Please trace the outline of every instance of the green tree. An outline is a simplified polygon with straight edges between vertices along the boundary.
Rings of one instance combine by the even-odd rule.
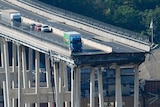
[[[115,25],[117,25],[117,26],[132,30],[133,31],[140,31],[141,28],[142,30],[141,26],[141,22],[140,24],[141,20],[141,16],[139,11],[134,9],[134,8],[127,5],[123,5],[121,6],[120,6],[116,9],[118,10],[115,10],[113,15],[112,18],[114,21]]]

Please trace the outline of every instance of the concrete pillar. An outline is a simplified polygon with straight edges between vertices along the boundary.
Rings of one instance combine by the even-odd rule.
[[[3,82],[3,90],[4,102],[4,107],[8,107],[7,100],[7,95],[6,88],[6,84],[4,80]]]
[[[134,76],[134,107],[139,107],[139,75],[138,66],[137,64],[134,68],[135,73]]]
[[[22,49],[20,48],[23,48],[19,45],[17,45],[17,49],[18,63],[18,107],[23,107],[23,103],[22,94],[22,74],[21,76],[22,68]]]
[[[95,93],[95,84],[94,71],[94,67],[91,67],[90,80],[90,107],[95,107],[95,101],[94,103],[95,99],[95,95],[94,97]]]
[[[67,67],[65,63],[63,63],[63,72],[64,76],[63,74],[64,78],[63,76],[64,80],[64,87],[63,85],[64,89],[64,92],[68,91],[68,76]],[[71,103],[67,101],[64,102],[65,106],[66,107],[70,107],[69,104]]]
[[[4,39],[0,38],[0,44],[1,56],[1,67],[4,68],[4,58],[3,51],[4,53],[3,46],[3,40]]]
[[[76,107],[80,107],[81,99],[81,73],[80,68],[76,68],[75,75],[76,82],[75,87],[76,85],[75,94],[75,100],[76,98],[75,103]]]
[[[64,73],[63,68],[63,62],[61,60],[59,63],[59,91],[60,93],[63,92],[63,85],[64,83],[63,74],[64,76],[63,71]]]
[[[13,73],[17,72],[16,69],[16,46],[13,42],[12,44],[12,72],[15,72]],[[12,99],[12,107],[17,107],[17,101],[14,101],[17,99],[13,98]],[[15,87],[15,81],[12,81],[12,89],[16,88]]]
[[[47,88],[51,88],[51,72],[49,62],[49,57],[46,53],[45,55],[45,60],[46,74],[46,80]],[[52,107],[52,102],[48,102],[48,107]],[[54,92],[52,93],[54,94]],[[54,97],[54,95],[52,96]],[[52,99],[54,99],[53,97]]]
[[[121,83],[121,79],[120,70],[120,66],[116,66],[116,79],[115,77],[116,81],[115,86],[116,84],[115,88],[116,88],[115,92],[116,90],[115,95],[116,93],[115,98],[115,107],[122,107],[122,96]]]
[[[39,52],[37,51],[35,51],[35,94],[37,94],[37,103],[35,103],[35,107],[40,107],[39,96],[39,92],[40,80],[40,76],[39,72],[40,66],[40,59]]]
[[[23,79],[23,87],[24,89],[28,88],[27,79],[26,66],[26,53],[25,48],[26,47],[22,46],[22,65]]]
[[[22,65],[23,79],[23,87],[24,89],[28,89],[29,86],[27,85],[29,85],[28,82],[27,74],[26,69],[27,71],[26,66],[26,62],[27,64],[26,59],[26,51],[24,46],[22,46]],[[30,107],[30,104],[26,103],[25,102],[25,107]]]
[[[62,107],[64,101],[64,97],[63,96],[64,92],[63,87],[64,81],[63,76],[64,78],[63,74],[64,70],[63,72],[63,62],[61,60],[59,63],[59,89],[60,97],[60,101],[61,107]]]
[[[56,104],[56,107],[62,107],[60,105],[60,101],[59,88],[59,81],[58,68],[58,62],[54,62],[54,77],[55,87],[55,91],[56,97],[55,98],[56,102],[55,100]]]
[[[27,54],[29,54],[28,58],[29,58],[28,62],[29,61],[28,65],[29,63],[29,75],[30,73],[29,78],[30,76],[29,81],[29,88],[31,88],[33,80],[32,82],[32,73],[33,59],[33,51],[30,47],[29,49],[29,53]]]
[[[102,76],[102,72],[101,67],[98,67],[98,86],[99,100],[99,107],[104,107],[104,103],[103,92],[103,87]]]
[[[67,91],[68,91],[68,73],[66,64],[64,62],[63,67],[63,72],[64,76],[63,74],[64,78],[64,90]]]
[[[71,107],[76,107],[75,104],[75,68],[71,67]]]
[[[49,56],[45,54],[45,59],[46,73],[46,78],[47,88],[50,88],[51,86],[51,71],[49,61]]]
[[[6,91],[7,97],[6,95],[7,103],[7,107],[11,107],[11,103],[10,94],[10,87],[11,89],[10,81],[10,77],[9,66],[9,62],[8,49],[8,44],[4,39],[3,44],[3,49],[2,49],[4,57],[4,65],[5,71],[6,85]]]

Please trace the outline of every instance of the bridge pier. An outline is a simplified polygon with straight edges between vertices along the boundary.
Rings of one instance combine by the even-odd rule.
[[[10,76],[9,67],[9,63],[8,48],[8,42],[6,40],[2,39],[3,43],[3,47],[1,51],[2,51],[4,59],[4,61],[3,62],[5,63],[3,63],[4,67],[5,71],[5,79],[6,83],[5,81],[6,85],[6,95],[5,93],[3,94],[7,96],[4,98],[6,98],[6,102],[5,103],[7,104],[5,104],[7,107],[11,107],[10,90],[11,90],[10,81]]]
[[[138,67],[140,66],[136,65],[135,64],[134,70],[134,74],[135,72],[134,77],[134,107],[139,107],[139,72]]]
[[[33,72],[32,68],[33,70],[32,66],[33,68],[33,49],[29,48],[28,57],[28,71],[29,75],[28,78],[29,76],[28,80],[29,78],[28,82],[29,86],[28,88],[31,88],[33,83],[32,72]]]
[[[23,102],[24,104],[23,100],[22,95],[22,74],[21,76],[22,72],[22,46],[21,45],[17,45],[17,49],[18,63],[18,107],[23,107]],[[24,84],[23,83],[23,85],[24,85]]]
[[[39,80],[40,82],[40,75],[39,74],[40,70],[39,72],[40,67],[40,63],[38,62],[40,62],[40,58],[39,53],[37,50],[35,53],[35,94],[37,94],[37,102],[35,103],[35,107],[40,107],[40,103],[39,98],[40,94],[39,96],[39,89],[40,85]]]
[[[94,75],[95,71],[94,67],[90,67],[91,72],[90,75],[90,107],[95,107],[95,103],[94,105],[95,101],[94,103],[95,99],[95,79]]]
[[[64,76],[63,74],[64,78],[64,87],[63,85],[64,89],[64,92],[68,92],[69,91],[68,88],[68,78],[67,67],[65,63],[63,63],[63,67],[64,65],[63,69],[64,73],[63,71]],[[70,101],[64,101],[64,103],[65,107],[70,107]]]
[[[99,107],[104,107],[104,99],[103,96],[104,98],[103,93],[103,87],[102,76],[102,72],[101,67],[98,67],[98,87],[99,101]]]
[[[0,82],[3,83],[4,107],[17,107],[15,106],[21,107],[32,107],[32,104],[35,104],[35,106],[40,107],[40,103],[45,102],[48,103],[48,107],[52,107],[53,97],[54,95],[53,90],[51,84],[51,79],[50,62],[49,55],[46,54],[45,57],[46,75],[46,86],[45,88],[43,84],[43,89],[40,85],[40,76],[39,78],[40,72],[40,59],[39,52],[37,51],[35,51],[36,55],[35,60],[35,83],[32,81],[33,73],[32,67],[33,69],[33,56],[32,49],[29,49],[28,56],[29,56],[28,61],[28,67],[27,66],[26,51],[26,47],[22,45],[16,43],[12,43],[12,48],[10,51],[8,47],[9,46],[8,43],[9,42],[11,41],[1,38],[0,39],[0,49],[1,55],[0,59],[1,66],[0,71],[1,77]],[[12,49],[12,55],[13,56],[9,57],[9,51],[10,53]],[[44,102],[43,99],[42,98],[44,98]],[[10,64],[8,63],[11,62]],[[47,98],[44,97],[46,96]]]
[[[71,107],[75,107],[75,77],[76,79],[75,75],[75,71],[76,73],[75,68],[71,67]]]
[[[92,56],[76,56],[75,60],[75,65],[62,59],[58,59],[57,57],[52,56],[49,54],[45,54],[45,66],[44,70],[46,78],[46,82],[41,82],[40,79],[41,68],[40,65],[40,54],[39,50],[34,50],[30,48],[26,52],[26,48],[24,45],[14,42],[12,44],[12,59],[9,59],[8,42],[13,42],[8,40],[1,38],[1,65],[0,72],[1,76],[0,80],[3,81],[4,97],[5,107],[17,107],[15,106],[21,107],[25,106],[26,107],[32,107],[33,104],[35,104],[35,107],[40,107],[40,103],[47,103],[48,107],[52,107],[52,103],[56,101],[56,107],[61,107],[65,104],[65,107],[81,107],[80,102],[81,104],[81,84],[80,86],[81,78],[81,73],[80,69],[83,67],[89,67],[91,71],[90,76],[90,107],[95,107],[94,100],[95,94],[95,82],[94,73],[96,69],[98,76],[98,89],[99,107],[104,107],[103,87],[102,74],[102,67],[106,65],[110,67],[114,66],[116,78],[115,96],[115,107],[122,107],[122,95],[120,71],[121,67],[128,65],[129,58],[124,64],[118,63],[117,59],[117,55],[111,57],[111,58],[115,57],[115,59],[110,59],[116,61],[110,62],[108,55]],[[139,104],[139,76],[138,71],[139,61],[134,63],[129,63],[132,67],[133,65],[135,70],[134,99],[134,107],[137,107]],[[71,91],[69,91],[68,86],[68,80],[67,67],[71,67]],[[53,72],[54,74],[54,79],[55,87],[52,86],[51,81]],[[12,60],[12,65],[9,64],[9,60]],[[127,57],[122,55],[117,54],[122,57]],[[33,76],[35,77],[35,81],[33,81]],[[91,57],[89,60],[85,58]],[[54,69],[49,68],[53,64],[52,68]],[[131,57],[134,57],[133,53]],[[35,58],[33,57],[35,53]],[[28,60],[27,57],[27,53],[28,55]],[[128,56],[131,54],[127,54]],[[139,59],[140,61],[143,59]],[[93,65],[96,63],[97,65]],[[32,74],[35,73],[35,75]],[[18,66],[17,64],[18,61]],[[18,80],[18,85],[17,83]],[[71,106],[70,104],[71,101]]]
[[[59,73],[58,66],[58,62],[54,62],[54,75],[55,89],[55,94],[56,98],[55,96],[56,107],[61,107],[60,100],[59,86]]]
[[[14,73],[18,72],[16,70],[16,50],[17,52],[16,44],[12,44],[12,72]],[[12,107],[17,107],[17,103],[15,98],[12,98]],[[15,89],[15,83],[13,79],[12,82],[12,89]]]
[[[115,77],[116,81],[116,84],[115,82],[116,87],[115,92],[116,90],[115,97],[115,107],[122,107],[122,95],[121,82],[120,68],[120,66],[116,65],[116,79]]]
[[[82,107],[80,106],[81,100],[81,73],[80,68],[76,68],[75,75],[75,80],[76,78],[75,82],[76,80],[75,89],[76,90],[75,93],[76,91],[75,96],[76,94],[75,99],[76,99],[75,103],[75,107]]]
[[[46,66],[46,86],[47,86],[47,88],[49,88],[52,87],[52,84],[51,84],[51,75],[52,73],[51,73],[52,72],[50,68],[50,65],[49,65],[49,56],[48,55],[45,55],[45,66]],[[48,102],[48,107],[52,107],[52,104],[53,102]],[[54,97],[54,96],[53,97]],[[54,98],[53,98],[54,99]]]

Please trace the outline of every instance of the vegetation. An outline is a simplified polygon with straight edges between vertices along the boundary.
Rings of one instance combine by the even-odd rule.
[[[151,34],[151,30],[149,27],[151,20],[152,19],[153,19],[154,27],[154,40],[156,43],[160,43],[160,18],[160,1],[158,0],[47,0],[48,4],[50,4],[67,10],[81,14],[104,22],[110,24],[127,29],[131,30],[132,31],[138,32],[144,35],[150,36]],[[41,1],[46,3],[46,0],[39,0]]]

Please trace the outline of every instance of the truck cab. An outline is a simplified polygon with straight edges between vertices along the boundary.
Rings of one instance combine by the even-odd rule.
[[[22,19],[21,21],[21,14],[19,13],[11,13],[13,14],[9,14],[11,15],[11,19],[12,21],[21,23]]]
[[[21,16],[21,15],[20,11],[19,11],[12,9],[3,9],[5,10],[1,10],[1,20],[7,24],[11,24],[9,25],[19,27],[20,26],[22,21]]]
[[[82,45],[81,34],[77,32],[73,31],[69,32],[64,32],[64,42],[69,48],[69,50],[70,48],[72,52],[82,52]]]
[[[82,50],[82,44],[81,37],[79,36],[71,36],[70,39],[71,40],[70,43],[70,47],[73,53],[74,52],[81,52]]]

